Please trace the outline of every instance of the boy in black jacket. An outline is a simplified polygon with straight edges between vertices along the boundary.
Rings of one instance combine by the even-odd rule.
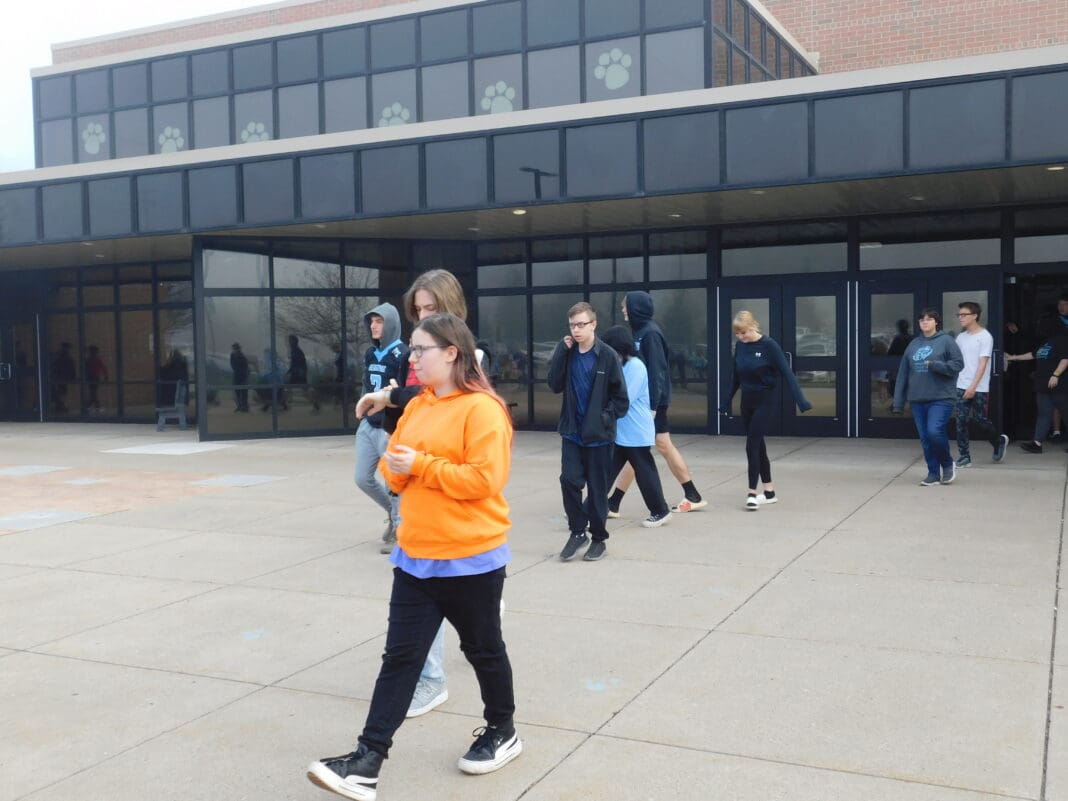
[[[568,313],[570,334],[556,345],[548,370],[547,382],[552,392],[564,394],[558,430],[562,437],[561,486],[570,535],[560,555],[560,560],[569,561],[589,540],[585,532],[588,526],[593,539],[583,558],[587,561],[597,561],[605,556],[608,533],[605,526],[608,509],[607,500],[617,419],[626,415],[629,402],[619,359],[614,351],[596,339],[596,312],[590,304],[581,301],[570,308]],[[587,491],[585,504],[582,498],[583,486]]]

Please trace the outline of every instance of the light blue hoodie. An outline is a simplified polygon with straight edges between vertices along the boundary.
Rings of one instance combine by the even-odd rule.
[[[623,364],[622,369],[630,404],[627,414],[618,420],[615,444],[626,447],[642,447],[653,446],[655,439],[654,416],[649,404],[649,385],[647,368],[640,358],[631,357]]]

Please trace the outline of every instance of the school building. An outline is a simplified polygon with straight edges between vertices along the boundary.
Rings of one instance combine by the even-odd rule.
[[[0,420],[150,421],[188,375],[190,412],[205,439],[351,431],[368,340],[362,317],[383,299],[397,304],[415,274],[439,266],[456,272],[466,289],[472,326],[492,360],[491,372],[519,427],[554,427],[560,403],[545,385],[548,356],[566,329],[566,309],[583,297],[595,304],[602,328],[621,321],[620,302],[628,290],[649,290],[671,347],[674,430],[735,434],[740,422],[716,412],[731,356],[730,318],[748,308],[783,346],[815,410],[800,417],[786,398],[774,433],[850,437],[912,436],[912,419],[890,416],[889,393],[902,337],[912,336],[920,307],[938,306],[952,329],[958,301],[977,300],[1000,350],[1022,351],[1057,318],[1052,305],[1068,280],[1068,11],[1064,0],[925,0],[921,2],[802,0],[292,0],[53,47],[53,64],[33,70],[36,169],[0,175]],[[1021,436],[1034,418],[1027,377],[1015,367],[994,383],[994,412]],[[295,347],[306,356],[308,376],[291,375]]]

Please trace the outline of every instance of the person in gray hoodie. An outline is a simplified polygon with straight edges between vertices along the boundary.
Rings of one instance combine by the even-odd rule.
[[[955,407],[957,374],[964,368],[963,356],[953,337],[942,331],[942,320],[940,312],[936,308],[928,307],[921,310],[918,321],[921,334],[910,342],[903,355],[898,371],[892,408],[895,414],[901,414],[906,400],[910,405],[927,465],[927,476],[919,485],[950,484],[955,478],[955,468],[948,441],[947,426]]]
[[[381,303],[364,316],[364,323],[372,343],[365,352],[364,365],[363,390],[365,394],[390,387],[390,382],[399,380],[407,366],[408,349],[401,339],[401,325],[398,310],[391,303]],[[390,515],[382,540],[392,549],[391,543],[395,542],[398,522],[398,498],[390,492],[378,473],[379,462],[388,445],[389,435],[383,428],[384,412],[380,411],[365,416],[360,420],[355,439],[355,482],[359,488]]]

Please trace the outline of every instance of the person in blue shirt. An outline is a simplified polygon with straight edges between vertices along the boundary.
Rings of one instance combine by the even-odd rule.
[[[655,442],[654,414],[649,403],[649,384],[647,367],[637,355],[633,333],[628,327],[616,325],[610,328],[601,336],[602,341],[616,351],[622,362],[623,375],[630,404],[626,415],[618,421],[613,455],[612,474],[617,476],[621,468],[628,463],[633,467],[640,492],[650,514],[642,523],[643,527],[652,528],[660,527],[671,519],[672,514],[664,497],[662,485],[651,449]]]
[[[748,467],[748,491],[745,508],[750,511],[756,511],[764,504],[777,503],[765,441],[765,437],[778,400],[777,390],[781,380],[785,380],[801,413],[811,410],[812,405],[804,396],[780,346],[775,341],[761,333],[759,323],[749,311],[740,311],[733,320],[732,329],[737,341],[729,391],[720,409],[720,413],[729,414],[734,395],[741,388],[741,414],[747,435],[746,448]],[[763,492],[758,495],[757,490],[758,477],[763,487]]]

